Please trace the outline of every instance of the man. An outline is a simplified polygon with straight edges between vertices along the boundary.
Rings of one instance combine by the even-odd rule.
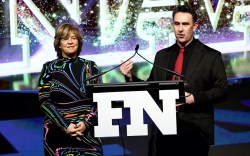
[[[156,53],[154,62],[155,66],[152,69],[148,81],[162,81],[175,79],[171,73],[164,71],[160,68],[158,66],[179,72],[181,74],[188,80],[188,84],[185,87],[186,103],[177,107],[177,135],[162,135],[160,131],[153,132],[155,138],[151,139],[149,156],[163,156],[168,155],[181,156],[185,155],[200,156],[208,156],[210,145],[214,143],[214,123],[213,116],[214,118],[213,105],[224,100],[228,97],[227,78],[223,62],[221,57],[221,53],[209,47],[202,43],[197,39],[195,39],[193,35],[198,26],[196,13],[190,6],[177,6],[173,13],[173,26],[176,39],[176,43],[169,47],[161,50]],[[125,75],[126,81],[140,81],[138,78],[131,74],[131,70],[133,66],[133,62],[131,60],[122,64],[120,68],[121,72]],[[180,48],[184,48],[184,58],[181,72],[175,70],[177,57],[178,57]]]

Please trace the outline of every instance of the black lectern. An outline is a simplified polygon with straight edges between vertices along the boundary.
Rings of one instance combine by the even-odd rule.
[[[130,91],[136,91],[147,90],[155,100],[159,99],[158,91],[161,90],[165,90],[178,89],[179,91],[179,99],[176,100],[177,103],[185,103],[184,85],[184,81],[180,80],[175,80],[177,81],[151,81],[135,82],[131,82],[113,83],[93,84],[87,84],[87,87],[86,85],[89,95],[87,95],[91,98],[93,98],[93,93],[108,92],[116,92],[125,91],[123,92]]]
[[[184,103],[185,99],[184,94],[184,81],[148,81],[146,82],[113,83],[95,84],[88,84],[86,88],[90,94],[88,96],[92,98],[92,102],[97,105],[98,113],[98,125],[94,127],[94,132],[96,137],[102,137],[103,143],[104,145],[112,142],[116,145],[121,146],[124,152],[128,151],[131,155],[147,155],[147,151],[149,144],[149,139],[153,136],[152,132],[153,124],[157,126],[160,131],[165,135],[172,135],[177,133],[176,118],[176,103]],[[118,121],[117,125],[114,121]]]

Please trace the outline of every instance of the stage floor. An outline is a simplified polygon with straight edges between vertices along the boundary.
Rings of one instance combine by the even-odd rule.
[[[43,156],[43,120],[41,111],[37,104],[37,93],[30,92],[16,93],[0,92],[0,99],[5,102],[0,110],[0,155],[9,156],[28,156],[32,155],[39,156]],[[230,96],[228,100],[220,104],[215,105],[214,113],[215,127],[215,144],[211,149],[209,156],[250,156],[250,98],[249,94],[250,82],[247,81],[248,83],[240,85],[230,85]],[[119,137],[103,138],[104,156],[146,156],[148,145],[148,137],[127,137],[123,135]],[[120,122],[121,130],[122,130],[120,134],[124,134],[126,129],[125,122]]]
[[[41,117],[36,117],[34,118],[30,118],[10,120],[0,120],[0,155],[9,156],[28,156],[32,155],[39,156],[43,156],[43,142],[42,138],[43,134],[43,130],[42,126],[43,118]],[[250,114],[248,113],[245,114],[241,112],[241,117],[239,112],[230,112],[223,110],[215,110],[215,119],[216,123],[215,130],[215,146],[212,146],[209,156],[235,156],[240,154],[242,156],[250,156],[250,149]],[[127,140],[125,145],[125,152],[123,149],[121,138],[116,137],[114,138],[103,138],[104,156],[124,156],[124,152],[125,154],[127,156],[133,156],[144,155],[146,150],[135,146],[137,145],[148,144],[142,140],[146,138],[137,138],[133,140]],[[242,122],[248,122],[248,125],[243,125]],[[226,120],[230,120],[231,124],[226,122]],[[234,118],[234,123],[231,122]],[[236,118],[232,116],[239,116]],[[128,144],[131,142],[131,145]]]

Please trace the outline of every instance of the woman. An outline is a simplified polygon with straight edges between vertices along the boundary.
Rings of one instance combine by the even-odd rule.
[[[38,84],[38,89],[39,103],[44,111],[45,112],[44,129],[44,151],[45,155],[69,156],[84,155],[99,156],[103,155],[102,145],[100,138],[94,137],[94,126],[97,121],[97,109],[92,104],[87,96],[86,83],[102,83],[101,77],[91,79],[91,77],[100,73],[96,64],[92,61],[83,59],[79,57],[82,47],[82,39],[80,31],[74,24],[64,23],[57,28],[54,39],[54,47],[57,54],[58,58],[45,63],[41,72]]]

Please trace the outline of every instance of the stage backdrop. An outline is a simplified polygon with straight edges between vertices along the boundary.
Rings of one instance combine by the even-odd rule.
[[[64,22],[74,23],[81,29],[84,42],[81,57],[94,60],[103,72],[118,66],[121,60],[126,60],[135,54],[135,45],[139,44],[139,54],[153,62],[155,54],[158,50],[171,45],[175,42],[172,26],[172,11],[176,5],[187,3],[197,10],[199,17],[199,28],[196,33],[195,37],[214,49],[221,51],[229,81],[230,97],[228,101],[215,106],[215,145],[212,149],[210,156],[220,155],[231,156],[239,155],[244,156],[249,156],[250,120],[250,96],[249,92],[250,84],[250,0],[0,0],[0,89],[10,89],[9,93],[3,90],[0,95],[1,103],[6,108],[0,110],[0,138],[6,147],[14,147],[13,149],[0,147],[0,154],[5,150],[13,150],[9,153],[17,152],[17,155],[27,155],[31,155],[33,150],[36,154],[39,148],[42,152],[42,117],[42,113],[37,104],[37,81],[44,62],[57,58],[53,45],[53,39],[56,27]],[[132,155],[144,155],[135,153],[145,151],[145,146],[133,146],[147,144],[143,139],[131,137],[117,138],[104,140],[104,150],[115,155],[123,155],[124,153]],[[132,58],[135,63],[134,73],[144,80],[148,77],[152,65],[137,55]],[[103,75],[104,83],[117,82],[123,82],[124,78],[117,68]],[[28,118],[23,122],[19,122],[21,118]],[[125,131],[123,122],[121,122],[122,130]],[[23,142],[29,136],[29,141]]]
[[[8,82],[11,90],[19,90],[36,89],[38,77],[43,63],[56,58],[56,54],[53,45],[53,39],[56,27],[63,22],[76,23],[81,30],[84,40],[81,56],[87,59],[94,60],[103,72],[115,67],[120,64],[121,60],[126,60],[133,55],[136,44],[139,44],[139,53],[144,57],[150,61],[154,61],[154,56],[157,50],[170,46],[175,42],[172,26],[172,13],[173,9],[178,3],[182,4],[187,3],[197,10],[199,17],[199,29],[194,36],[209,46],[222,52],[227,72],[229,79],[237,79],[249,77],[250,73],[249,67],[250,63],[250,58],[249,54],[250,46],[250,1],[246,0],[193,0],[186,2],[183,0],[70,0],[12,0],[6,1],[2,0],[0,3],[0,79]],[[151,68],[150,64],[137,55],[133,59],[136,63],[136,74],[143,79],[146,79]],[[103,75],[104,82],[120,82],[125,80],[117,68]]]

